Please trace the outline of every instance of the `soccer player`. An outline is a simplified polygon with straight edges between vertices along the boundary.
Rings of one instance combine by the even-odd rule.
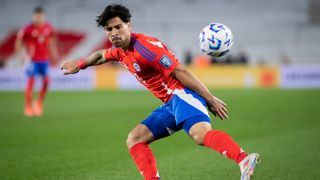
[[[249,154],[243,151],[239,145],[226,133],[218,130],[211,129],[210,119],[207,108],[216,116],[223,120],[227,118],[227,113],[226,104],[221,100],[211,94],[204,84],[191,73],[191,72],[178,62],[177,58],[172,54],[164,44],[155,38],[140,34],[131,32],[132,25],[130,21],[131,14],[128,8],[118,4],[113,4],[106,7],[100,16],[96,17],[98,25],[104,28],[106,35],[112,44],[112,47],[94,52],[93,54],[86,58],[81,60],[65,61],[60,65],[65,75],[77,73],[80,70],[88,67],[105,63],[112,61],[119,61],[131,73],[136,77],[138,81],[153,93],[153,95],[160,99],[164,104],[152,112],[149,117],[144,120],[131,131],[128,136],[126,142],[131,155],[142,176],[147,180],[153,180],[160,179],[156,164],[156,160],[151,150],[147,145],[157,140],[169,136],[182,129],[193,139],[196,144],[206,146],[231,159],[240,166],[241,174],[241,179],[250,179],[253,174],[254,169],[259,159],[259,155],[255,153]]]
[[[58,57],[57,50],[53,31],[53,27],[45,20],[45,13],[43,7],[36,7],[33,11],[32,18],[33,22],[29,24],[24,27],[18,32],[16,40],[15,45],[16,52],[24,62],[26,68],[26,73],[28,78],[26,87],[25,92],[25,106],[24,113],[26,117],[35,116],[41,116],[43,112],[43,102],[45,98],[47,91],[49,82],[48,73],[48,68],[49,64],[48,59],[48,50],[50,50],[53,60],[57,60]],[[38,99],[33,103],[32,102],[33,87],[36,75],[40,75],[42,79],[42,87],[39,93]],[[23,50],[24,46],[26,50],[26,54]]]

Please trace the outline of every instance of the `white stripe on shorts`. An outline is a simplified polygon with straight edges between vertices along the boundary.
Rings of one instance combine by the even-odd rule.
[[[174,92],[174,94],[178,96],[181,99],[190,105],[201,111],[203,113],[209,117],[210,117],[206,108],[200,101],[201,100],[199,100],[192,96],[192,94],[187,94],[184,89],[178,90],[179,89],[175,89]]]

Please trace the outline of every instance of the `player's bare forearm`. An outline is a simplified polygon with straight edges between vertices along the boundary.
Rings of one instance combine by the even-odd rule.
[[[178,65],[171,75],[178,80],[185,86],[190,89],[194,91],[204,98],[207,103],[209,109],[213,114],[218,116],[220,119],[224,119],[228,117],[227,114],[226,104],[222,101],[216,97],[212,95],[206,86],[195,76],[191,73],[188,69],[181,65]]]
[[[178,65],[171,75],[180,81],[183,85],[192,90],[196,92],[201,96],[207,101],[210,101],[213,97],[213,96],[205,85],[195,76],[191,73],[188,69],[181,65]]]
[[[74,74],[80,71],[80,69],[84,69],[90,66],[99,65],[107,62],[107,61],[104,57],[105,51],[107,50],[100,50],[96,51],[86,58],[81,60],[75,61],[64,61],[61,65],[61,69],[64,70],[64,75],[70,74]]]
[[[87,58],[83,59],[83,61],[85,68],[91,66],[99,65],[105,63],[106,63],[106,59],[103,57],[105,52],[105,50],[99,50],[97,51],[96,51],[89,56]]]
[[[15,51],[16,53],[20,53],[22,48],[22,40],[17,38],[15,42]]]
[[[57,42],[55,37],[51,37],[53,38],[50,38],[49,44],[49,48],[51,53],[53,57],[54,64],[56,64],[58,60],[58,55]]]
[[[106,63],[107,61],[104,57],[104,55],[106,51],[104,48],[103,50],[99,50],[95,52],[86,59],[86,63],[90,66],[98,65]]]
[[[16,56],[21,62],[23,64],[27,63],[30,59],[29,55],[24,51],[24,43],[21,37],[18,36],[16,39],[14,46],[15,46],[14,49],[15,47],[15,52]]]
[[[22,59],[23,59],[23,55],[24,56],[22,51],[23,49],[23,42],[21,38],[17,37],[16,41],[15,42],[15,51],[18,56]]]

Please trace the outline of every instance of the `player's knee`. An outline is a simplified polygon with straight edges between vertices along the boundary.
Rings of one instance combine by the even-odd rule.
[[[199,145],[203,145],[204,143],[205,136],[207,133],[207,132],[211,130],[211,125],[207,122],[202,122],[198,123],[192,126],[188,133],[190,137],[194,140],[195,143]]]
[[[193,133],[195,134],[190,134],[191,137],[197,145],[203,145],[204,139],[205,136],[201,133]]]
[[[148,144],[154,141],[156,139],[153,136],[153,135],[149,129],[144,125],[143,124],[139,124],[128,134],[127,138],[126,143],[129,149],[131,149],[131,147],[138,143],[143,142]]]
[[[134,132],[130,132],[127,137],[126,142],[127,145],[129,149],[134,145],[140,142],[142,142],[143,138],[138,134]]]

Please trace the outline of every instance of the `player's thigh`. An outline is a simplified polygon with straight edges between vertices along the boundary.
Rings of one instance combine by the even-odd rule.
[[[202,144],[204,137],[207,132],[211,130],[210,116],[206,108],[206,103],[204,99],[199,95],[195,92],[186,88],[179,91],[176,91],[171,103],[170,107],[174,113],[177,120],[178,125],[182,127],[187,134],[198,144]]]
[[[212,128],[210,122],[204,121],[201,121],[194,123],[190,128],[188,132],[189,136],[193,139],[196,144],[201,145],[203,144],[205,137],[207,133],[208,132],[213,129]],[[187,120],[186,122],[188,122]],[[185,127],[184,128],[185,130]]]
[[[199,133],[207,131],[212,129],[210,120],[211,119],[206,116],[196,116],[188,119],[183,122],[182,127],[187,134],[191,136],[196,133]]]
[[[171,135],[175,132],[181,130],[181,127],[176,125],[176,121],[173,115],[162,106],[160,107],[151,113],[151,114],[148,118],[141,122],[141,124],[143,124],[149,129],[153,136],[155,140],[159,139],[164,138]]]
[[[36,64],[35,63],[31,61],[32,62],[28,62],[25,67],[25,72],[28,77],[32,77],[36,75],[37,74],[36,71]]]
[[[173,98],[168,105],[167,105],[169,109],[173,112],[176,119],[176,123],[180,126],[182,126],[186,133],[189,134],[190,129],[196,124],[200,123],[202,124],[210,124],[210,117],[207,109],[205,100],[199,95],[195,92],[189,89],[186,88],[175,92]]]
[[[46,60],[45,62],[42,62],[38,63],[36,68],[37,74],[38,74],[43,77],[47,77],[48,73],[49,64]]]

